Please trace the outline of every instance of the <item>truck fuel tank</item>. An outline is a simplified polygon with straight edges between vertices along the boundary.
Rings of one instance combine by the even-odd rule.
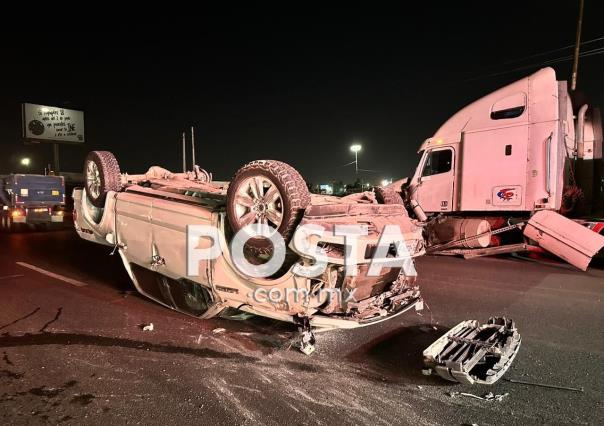
[[[484,248],[489,246],[491,239],[490,231],[491,227],[487,220],[479,218],[458,218],[450,217],[431,225],[430,232],[435,240],[430,243],[445,244],[452,241],[463,240],[454,246],[448,247],[477,248]],[[472,238],[478,235],[482,235],[477,238]]]

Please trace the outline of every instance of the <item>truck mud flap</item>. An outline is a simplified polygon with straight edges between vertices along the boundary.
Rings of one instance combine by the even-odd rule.
[[[482,325],[476,320],[463,321],[438,339],[423,352],[424,366],[423,373],[427,375],[436,374],[447,380],[467,384],[492,384],[499,380],[511,365],[520,348],[521,338],[513,321],[504,317],[494,317],[489,319],[487,323]]]
[[[542,248],[561,258],[579,269],[585,271],[591,260],[604,246],[604,237],[573,221],[553,211],[544,210],[536,213],[529,220],[524,230],[524,235],[533,240]]]

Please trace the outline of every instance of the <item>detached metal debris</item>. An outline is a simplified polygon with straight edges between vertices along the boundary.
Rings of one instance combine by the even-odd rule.
[[[490,402],[495,401],[499,402],[509,395],[509,393],[499,394],[494,394],[490,392],[486,394],[482,397],[471,393],[457,392],[450,392],[449,395],[450,397],[463,396],[470,397],[472,398]]]
[[[437,340],[423,352],[425,368],[422,372],[427,375],[436,374],[447,380],[454,381],[465,384],[492,384],[499,380],[509,368],[520,347],[521,339],[513,321],[504,317],[491,317],[486,324],[481,324],[475,320],[463,321]]]
[[[541,387],[555,389],[570,391],[577,392],[584,392],[584,387],[577,388],[565,386],[540,383],[527,381],[514,379],[503,379],[511,383],[521,384],[525,385]]]

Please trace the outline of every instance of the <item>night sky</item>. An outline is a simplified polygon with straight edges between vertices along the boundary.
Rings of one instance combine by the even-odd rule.
[[[429,1],[418,10],[302,10],[281,16],[249,10],[220,17],[193,11],[185,18],[171,17],[106,19],[96,25],[88,22],[44,28],[33,24],[14,32],[4,31],[0,43],[3,55],[0,84],[0,173],[24,172],[17,159],[25,155],[33,158],[31,172],[41,172],[52,156],[48,145],[25,146],[21,139],[21,101],[85,110],[87,142],[82,146],[62,145],[62,171],[80,171],[85,154],[92,149],[113,150],[124,172],[138,173],[155,164],[177,171],[181,168],[181,131],[196,126],[198,163],[220,180],[228,180],[242,164],[255,159],[278,159],[292,164],[312,183],[334,180],[354,181],[354,166],[340,167],[354,159],[349,147],[353,139],[363,143],[358,165],[378,172],[366,172],[365,179],[377,182],[385,177],[396,178],[410,174],[417,160],[417,148],[444,120],[472,100],[539,69],[542,62],[572,54],[571,49],[519,61],[514,60],[574,44],[578,0],[523,2],[450,2],[448,6]],[[596,104],[604,105],[604,54],[580,59],[578,87]],[[604,36],[603,11],[597,0],[586,0],[583,41]],[[570,78],[571,61],[553,64],[560,80]],[[585,51],[604,46],[604,40],[584,46]]]

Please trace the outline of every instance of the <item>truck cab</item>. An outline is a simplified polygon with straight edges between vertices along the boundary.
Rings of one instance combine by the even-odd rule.
[[[553,68],[544,68],[533,74],[485,96],[462,109],[446,121],[419,149],[421,157],[413,178],[402,187],[408,205],[419,219],[426,222],[430,253],[460,254],[468,257],[536,250],[545,250],[585,271],[591,260],[604,246],[604,237],[600,235],[604,221],[594,218],[603,207],[602,127],[599,110],[577,102],[577,96],[569,94],[566,81],[557,81]]]
[[[409,182],[409,196],[417,201],[426,213],[491,212],[529,213],[543,209],[561,211],[564,194],[571,185],[578,185],[576,170],[590,168],[592,173],[585,173],[592,184],[579,186],[599,190],[594,184],[600,172],[602,152],[602,128],[598,110],[581,105],[576,120],[566,81],[557,81],[553,68],[544,68],[533,74],[498,90],[470,104],[448,119],[419,149],[421,157],[413,178]]]

